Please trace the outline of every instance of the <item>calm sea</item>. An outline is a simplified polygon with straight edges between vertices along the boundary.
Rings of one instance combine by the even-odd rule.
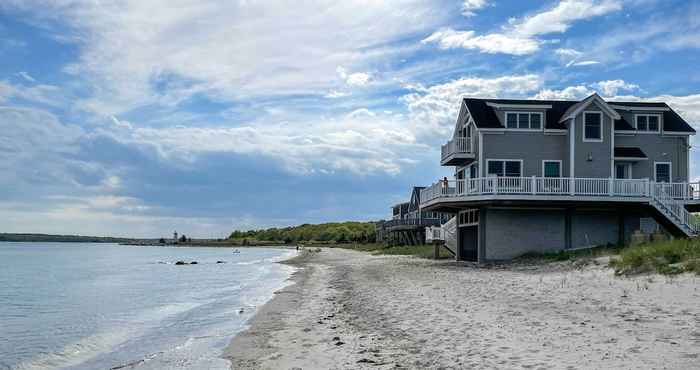
[[[281,249],[245,248],[235,255],[230,248],[134,247],[109,244],[33,243],[0,243],[0,369],[160,369],[167,368],[190,369],[228,369],[228,362],[219,358],[223,349],[235,333],[242,330],[246,320],[254,315],[256,308],[272,298],[274,292],[285,285],[294,268],[274,262],[291,256],[295,252]],[[176,260],[197,261],[197,265],[177,266],[173,264]]]

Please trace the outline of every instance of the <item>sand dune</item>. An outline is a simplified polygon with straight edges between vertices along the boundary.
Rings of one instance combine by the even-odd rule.
[[[700,277],[685,275],[671,279],[657,275],[631,278],[617,278],[601,263],[576,267],[568,263],[483,267],[450,261],[432,261],[408,257],[378,256],[338,249],[326,249],[293,262],[300,268],[294,277],[295,284],[279,292],[274,300],[261,308],[248,330],[234,338],[225,354],[234,369],[388,369],[398,368],[421,369],[641,369],[697,369],[700,365]]]

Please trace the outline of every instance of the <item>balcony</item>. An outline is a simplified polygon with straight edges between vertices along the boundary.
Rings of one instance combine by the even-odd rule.
[[[512,200],[522,199],[528,200],[647,200],[656,193],[661,192],[669,198],[687,204],[700,204],[700,183],[655,183],[647,179],[573,178],[517,177],[489,177],[471,179],[446,181],[441,180],[426,188],[421,191],[421,208],[425,209],[443,203],[464,202],[462,201],[499,199]]]
[[[447,144],[441,146],[441,165],[446,166],[454,166],[465,165],[474,160],[475,158],[475,154],[473,150],[472,139],[461,137],[451,139]]]
[[[422,228],[427,227],[440,226],[441,220],[437,218],[411,218],[407,219],[397,219],[384,222],[381,226],[389,231],[403,229],[409,229]]]

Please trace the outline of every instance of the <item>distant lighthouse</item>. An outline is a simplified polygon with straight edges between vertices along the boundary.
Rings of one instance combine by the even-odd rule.
[[[176,243],[178,242],[178,234],[176,230],[173,234],[173,242]]]

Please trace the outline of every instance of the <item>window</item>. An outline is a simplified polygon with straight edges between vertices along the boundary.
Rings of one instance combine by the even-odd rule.
[[[557,161],[551,160],[544,160],[543,163],[543,177],[547,177],[556,178],[561,177],[561,161],[555,160]]]
[[[583,141],[603,141],[602,136],[602,112],[584,112],[584,134]]]
[[[660,115],[635,115],[636,119],[636,126],[638,131],[655,132],[660,132]]]
[[[631,177],[631,164],[627,163],[623,164],[616,164],[615,167],[615,178],[618,179],[630,179]]]
[[[541,129],[542,125],[542,113],[534,112],[523,112],[519,113],[515,112],[506,112],[506,127],[510,129],[522,129],[537,130]]]
[[[671,180],[671,162],[655,162],[655,182],[664,182],[669,183]]]
[[[522,161],[516,160],[488,160],[488,164],[487,168],[489,176],[508,177],[521,177]]]

